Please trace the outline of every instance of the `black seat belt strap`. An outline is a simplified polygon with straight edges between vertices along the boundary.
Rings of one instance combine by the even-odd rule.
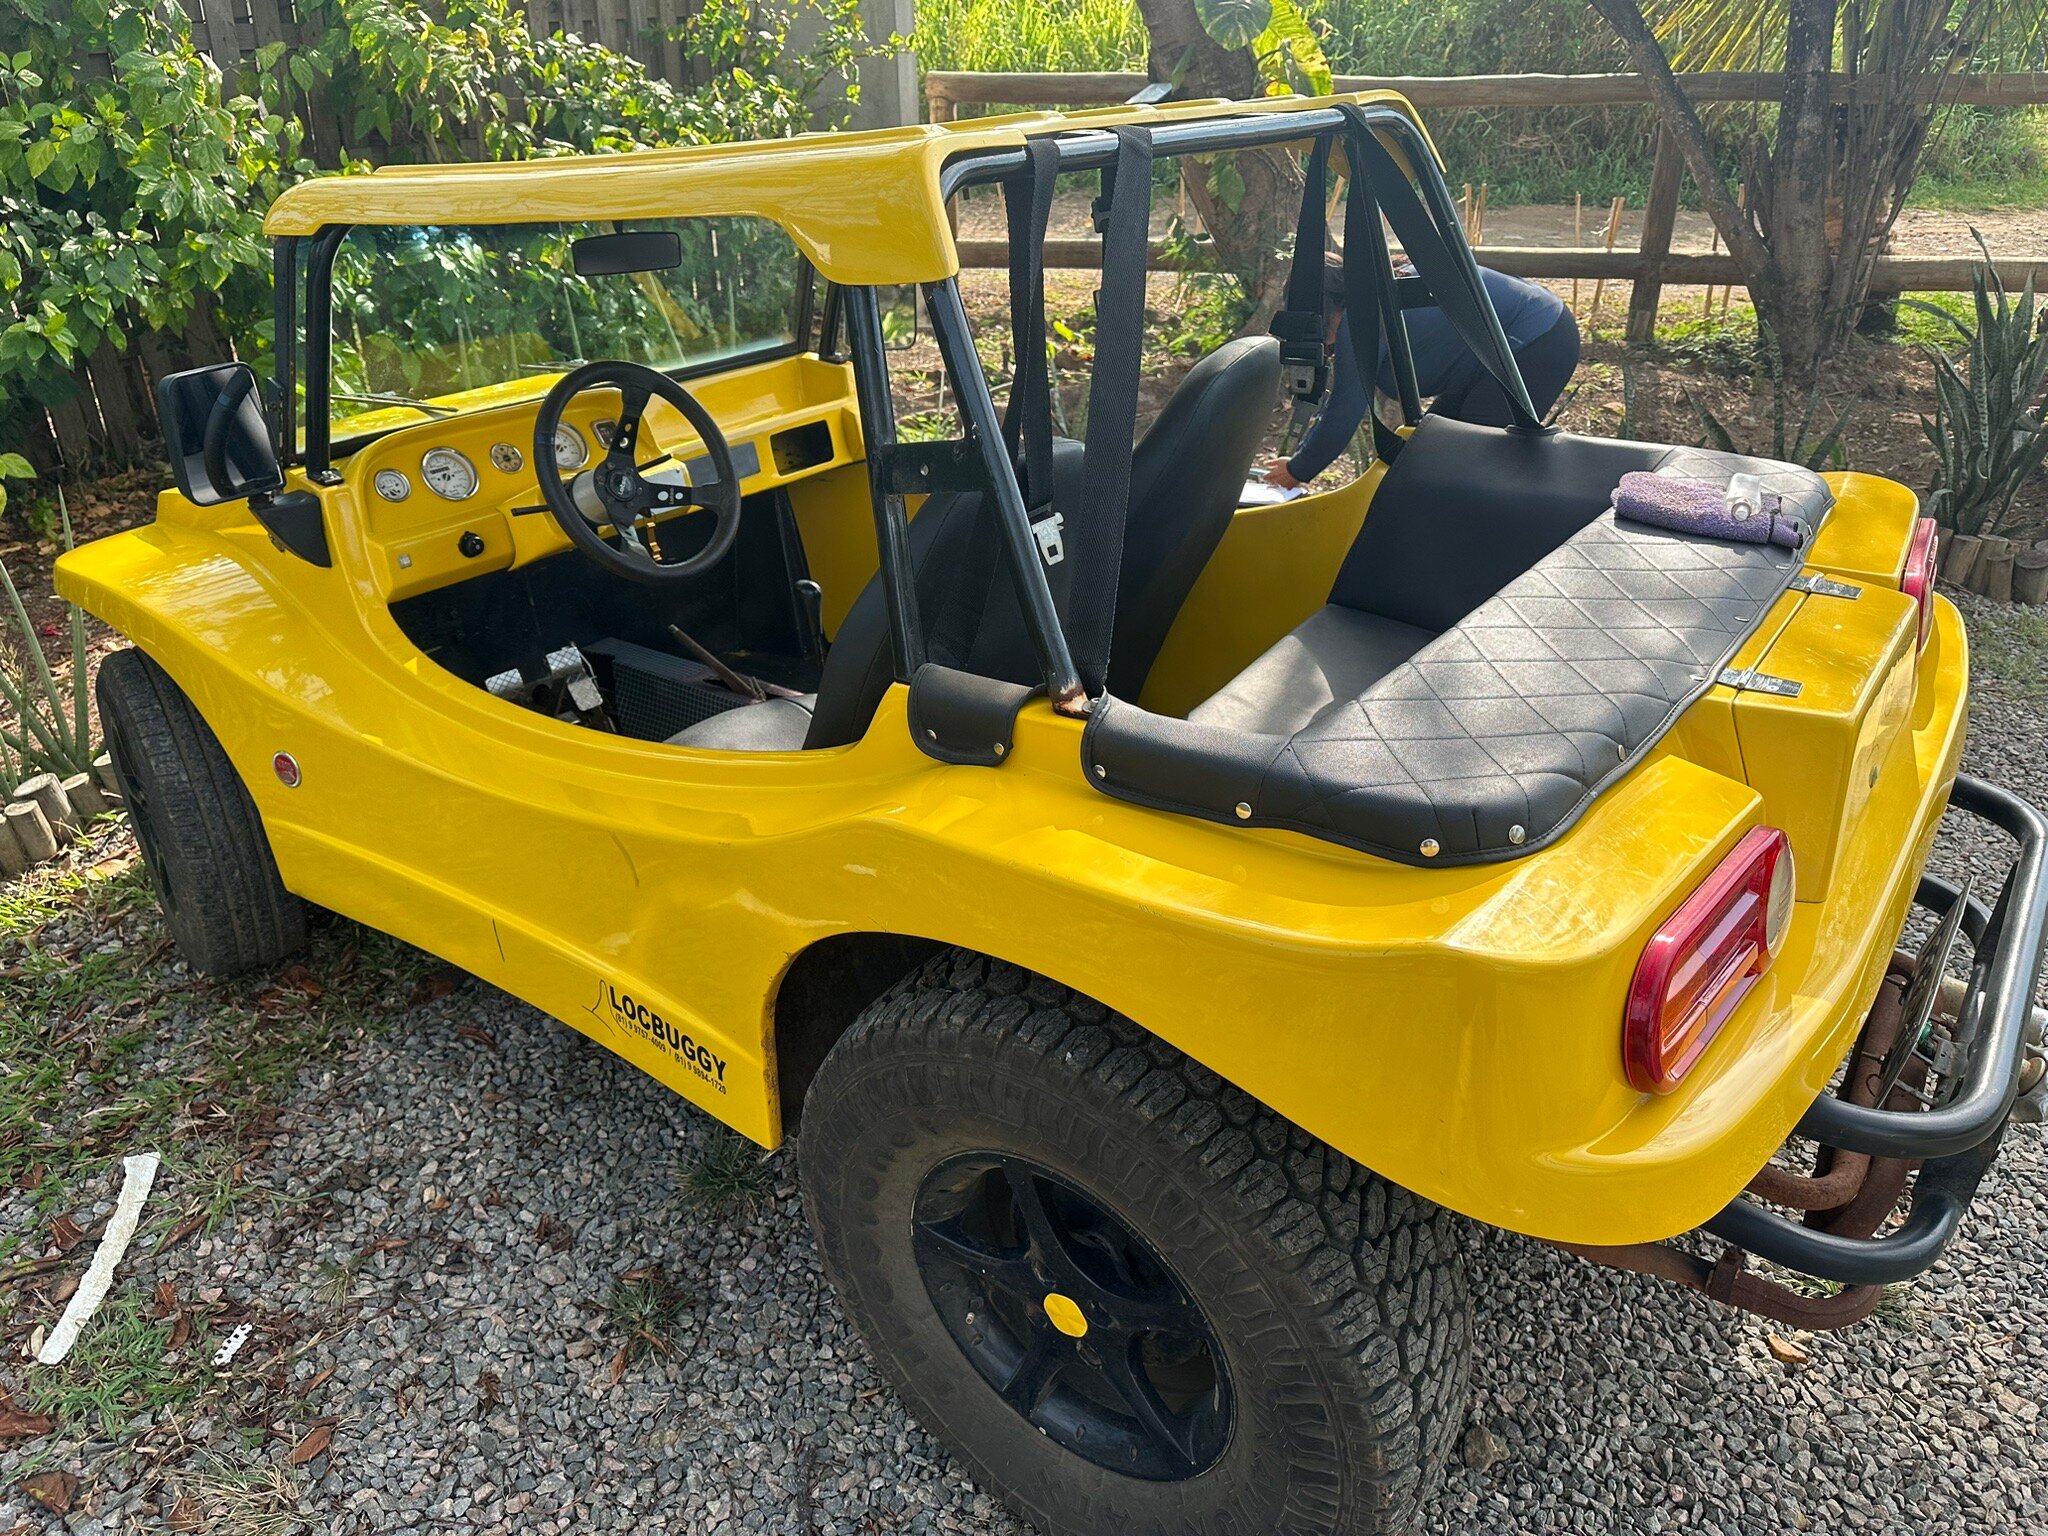
[[[1519,425],[1526,429],[1541,430],[1512,353],[1468,251],[1454,250],[1437,220],[1425,206],[1412,183],[1374,133],[1362,125],[1355,128],[1350,141],[1397,237],[1437,306],[1486,371],[1500,384]]]
[[[1317,138],[1304,168],[1304,185],[1284,303],[1270,323],[1270,331],[1280,342],[1283,387],[1296,404],[1297,413],[1322,401],[1328,387],[1328,324],[1323,275],[1327,237],[1327,195],[1329,137]]]
[[[1129,504],[1131,469],[1142,361],[1151,202],[1152,140],[1146,129],[1120,126],[1111,205],[1105,230],[1082,486],[1082,519],[1074,541],[1077,559],[1071,587],[1069,638],[1076,669],[1090,697],[1099,697],[1105,689]]]
[[[1003,420],[1004,440],[1011,460],[1019,465],[1020,488],[1048,565],[1061,559],[1059,532],[1052,506],[1052,403],[1048,360],[1043,257],[1059,160],[1059,146],[1048,136],[1025,141],[1028,174],[1022,187],[1014,180],[1004,184],[1010,255],[1013,381]]]
[[[1400,454],[1404,440],[1381,420],[1374,403],[1383,331],[1382,272],[1390,283],[1391,271],[1378,205],[1367,182],[1354,163],[1347,179],[1343,266],[1346,321],[1355,362],[1362,383],[1376,456],[1389,464]]]

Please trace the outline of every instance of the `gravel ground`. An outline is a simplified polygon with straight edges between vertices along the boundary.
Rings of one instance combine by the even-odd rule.
[[[786,1155],[769,1160],[754,1202],[706,1211],[705,1174],[730,1147],[712,1123],[590,1042],[473,981],[412,1009],[389,1031],[300,1080],[228,1218],[210,1235],[129,1261],[121,1287],[172,1299],[203,1350],[246,1316],[256,1336],[200,1405],[128,1427],[140,1451],[47,1436],[0,1455],[0,1532],[220,1531],[771,1532],[1022,1531],[905,1413],[871,1367],[823,1283]],[[1432,1532],[1823,1531],[2040,1530],[2048,1516],[2048,1470],[2037,1448],[2048,1387],[2048,1345],[2033,1327],[2048,1296],[2048,1221],[2029,1204],[2047,1172],[2037,1131],[2017,1133],[1951,1256],[1860,1328],[1804,1337],[1501,1233],[1474,1233],[1470,1262],[1478,1350],[1473,1425],[1425,1520]],[[1986,693],[1977,706],[1968,766],[2048,804],[2040,704]],[[17,1479],[51,1467],[78,1478],[72,1513],[60,1521],[24,1498]],[[624,1276],[653,1304],[650,1339],[633,1348],[613,1299]],[[1999,859],[1993,844],[1947,834],[1936,861],[1948,871]],[[18,1231],[28,1209],[18,1191],[0,1202],[0,1233]],[[1804,1348],[1805,1364],[1780,1363],[1772,1334]],[[2017,675],[2040,674],[2042,654],[2022,652]]]

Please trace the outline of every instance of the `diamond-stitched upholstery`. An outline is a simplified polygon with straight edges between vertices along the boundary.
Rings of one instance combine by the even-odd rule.
[[[1700,538],[1617,519],[1604,512],[1449,629],[1352,698],[1333,701],[1291,736],[1258,735],[1159,717],[1112,699],[1099,708],[1083,743],[1091,778],[1111,795],[1227,821],[1283,826],[1412,863],[1460,863],[1515,856],[1540,846],[1566,828],[1595,796],[1645,752],[1713,678],[1803,564],[1796,551]],[[1674,450],[1657,469],[1721,480],[1738,471],[1757,472],[1809,529],[1817,528],[1832,501],[1823,481],[1802,469],[1702,450]]]

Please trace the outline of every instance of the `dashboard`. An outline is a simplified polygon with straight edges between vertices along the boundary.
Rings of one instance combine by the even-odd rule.
[[[401,428],[356,451],[340,468],[389,600],[395,601],[491,572],[525,565],[572,547],[541,499],[532,458],[534,417],[550,379],[538,379],[531,399]],[[743,496],[798,481],[862,457],[858,415],[850,367],[798,354],[685,381],[728,439]],[[551,445],[552,470],[570,474],[602,456],[618,412],[617,391],[597,388],[572,400]],[[675,455],[701,481],[710,459],[681,413],[658,399],[649,402],[642,430],[643,446]]]

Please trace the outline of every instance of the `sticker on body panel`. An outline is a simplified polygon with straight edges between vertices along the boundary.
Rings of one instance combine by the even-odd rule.
[[[728,1063],[645,1003],[605,981],[600,987],[599,998],[589,1011],[625,1035],[653,1044],[721,1094],[726,1092],[725,1076]]]

